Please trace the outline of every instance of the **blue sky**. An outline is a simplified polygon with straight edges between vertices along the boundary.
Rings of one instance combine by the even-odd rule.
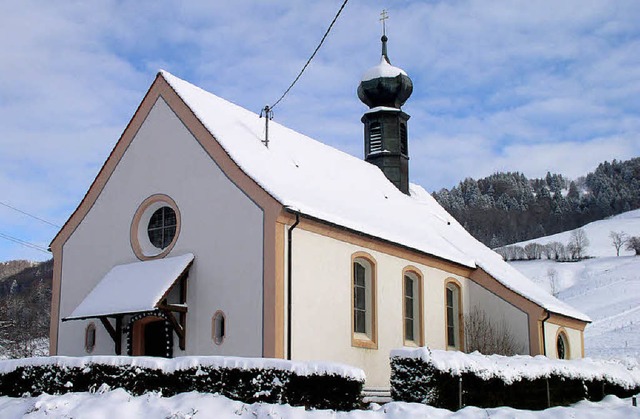
[[[290,94],[275,110],[276,121],[361,158],[363,146],[361,116],[366,109],[354,93],[363,71],[378,62],[380,53],[380,10],[388,9],[389,54],[393,64],[404,69],[414,81],[414,93],[403,109],[412,116],[409,125],[411,179],[431,191],[453,186],[466,177],[483,177],[497,171],[520,171],[533,178],[550,171],[576,177],[594,169],[600,161],[640,156],[640,1],[493,1],[481,0],[417,1],[350,0],[319,54]],[[79,203],[160,68],[255,112],[275,101],[290,84],[318,42],[343,0],[271,0],[267,1],[235,0],[231,2],[150,0],[144,1],[59,2],[11,0],[0,3],[0,201],[61,226]],[[0,233],[47,247],[57,229],[0,205]],[[42,260],[49,256],[0,237],[0,261],[19,258]]]

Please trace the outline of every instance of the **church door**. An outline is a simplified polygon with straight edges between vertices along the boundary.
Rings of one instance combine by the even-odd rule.
[[[154,316],[148,316],[136,321],[133,325],[132,330],[133,334],[132,339],[132,354],[135,356],[144,356],[167,357],[169,352],[167,347],[172,345],[172,337],[170,328],[165,319]]]

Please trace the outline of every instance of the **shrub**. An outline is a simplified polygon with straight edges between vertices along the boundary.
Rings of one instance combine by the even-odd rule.
[[[392,350],[391,367],[391,391],[393,400],[424,403],[453,411],[466,404],[485,408],[501,406],[508,406],[521,409],[543,409],[551,406],[571,404],[583,399],[598,401],[609,393],[621,397],[628,397],[640,391],[640,371],[635,367],[631,368],[613,361],[596,361],[588,359],[570,360],[551,360],[545,357],[516,356],[510,357],[496,355],[486,356],[476,353],[470,354],[448,351],[432,351],[427,348]]]
[[[0,395],[15,397],[36,396],[43,393],[54,394],[95,391],[104,385],[114,388],[123,388],[134,396],[156,391],[166,396],[193,391],[220,394],[231,399],[249,403],[261,402],[274,403],[284,403],[311,408],[345,410],[361,407],[362,403],[361,394],[364,381],[364,373],[357,369],[338,365],[244,358],[206,357],[188,357],[169,359],[122,357],[91,357],[81,358],[52,357],[48,358],[34,358],[0,362]]]

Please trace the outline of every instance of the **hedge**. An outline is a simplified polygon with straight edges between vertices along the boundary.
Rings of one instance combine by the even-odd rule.
[[[362,406],[362,389],[364,382],[364,373],[360,370],[336,364],[325,364],[244,358],[206,357],[185,357],[172,359],[124,357],[87,357],[83,358],[52,357],[5,361],[0,361],[0,395],[16,397],[75,392],[94,392],[105,385],[111,388],[123,388],[134,396],[156,391],[167,397],[189,391],[220,394],[231,399],[249,403],[261,402],[280,403],[319,409],[351,410]]]
[[[544,409],[551,406],[565,406],[583,399],[597,401],[610,394],[620,397],[629,397],[640,392],[640,369],[636,366],[626,366],[618,362],[584,359],[567,361],[563,360],[551,360],[545,357],[483,355],[478,353],[468,354],[457,352],[431,350],[427,348],[394,350],[391,359],[391,392],[393,400],[423,403],[442,408],[455,410],[468,405],[486,408],[502,406],[531,410]]]

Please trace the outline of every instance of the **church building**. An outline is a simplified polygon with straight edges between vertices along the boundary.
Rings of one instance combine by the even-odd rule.
[[[507,325],[522,354],[543,355],[553,358],[576,358],[584,355],[583,331],[590,318],[542,290],[473,237],[422,188],[409,181],[409,116],[401,108],[412,92],[412,81],[404,71],[390,64],[384,35],[380,63],[364,73],[357,96],[370,108],[364,112],[364,160],[351,156],[270,120],[267,140],[264,118],[201,89],[165,71],[160,71],[83,199],[51,244],[54,260],[50,344],[50,354],[71,356],[120,354],[158,356],[213,355],[335,361],[360,367],[367,373],[367,388],[389,388],[389,351],[406,345],[452,350],[465,350],[465,315],[479,310],[491,321]]]

